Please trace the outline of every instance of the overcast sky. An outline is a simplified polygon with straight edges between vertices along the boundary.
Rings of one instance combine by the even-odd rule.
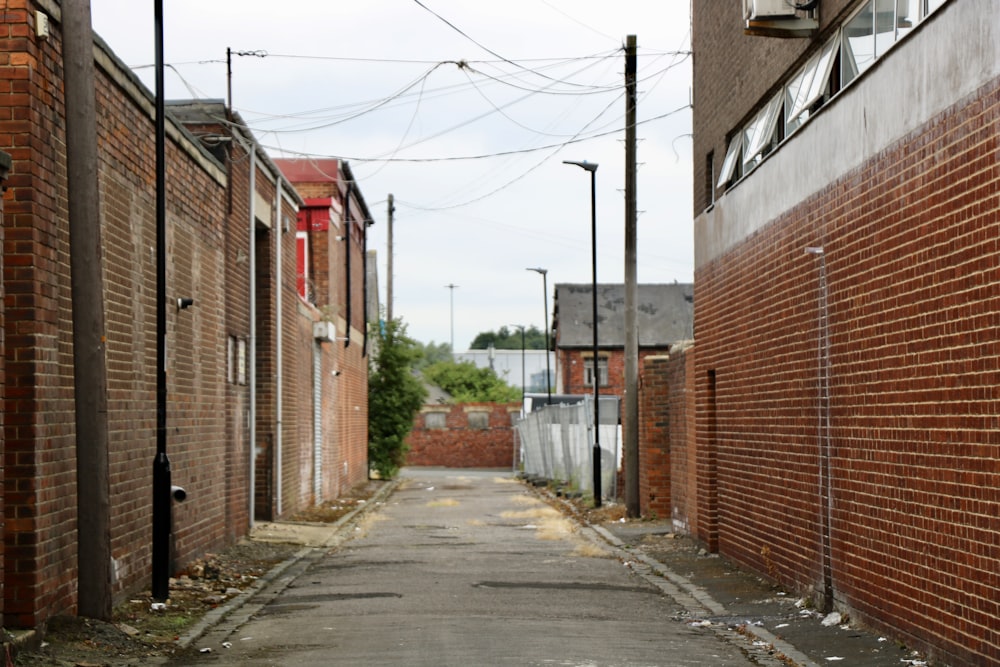
[[[386,195],[394,194],[394,315],[407,323],[409,335],[422,342],[450,342],[463,351],[478,333],[513,324],[545,326],[542,277],[526,267],[548,268],[549,318],[555,283],[591,283],[590,174],[562,160],[597,161],[598,280],[604,284],[624,282],[624,43],[630,33],[638,42],[638,278],[643,284],[693,281],[691,193],[690,30],[689,0],[510,0],[503,2],[456,0],[292,0],[277,4],[260,0],[171,0],[165,3],[164,32],[166,98],[226,98],[226,48],[233,49],[232,103],[272,157],[338,157],[348,160],[374,219],[368,246],[379,254],[380,301],[386,302]],[[113,0],[91,0],[94,30],[153,89],[153,3]]]

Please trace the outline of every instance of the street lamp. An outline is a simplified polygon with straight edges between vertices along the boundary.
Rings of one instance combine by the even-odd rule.
[[[600,380],[598,364],[598,347],[597,246],[596,223],[596,172],[598,164],[585,161],[563,161],[563,163],[577,166],[589,172],[591,179],[591,224],[592,246],[592,304],[593,326],[593,358],[592,362],[594,391],[594,431],[593,464],[594,506],[601,507],[601,454],[599,432],[599,384]]]
[[[511,324],[510,326],[518,328],[521,332],[522,372],[521,374],[522,378],[522,413],[524,408],[525,386],[526,373],[525,366],[525,325],[517,324]]]
[[[454,290],[459,286],[451,283],[444,286],[450,290],[450,336],[451,354],[455,355],[454,340]]]
[[[551,405],[551,379],[549,355],[550,347],[548,321],[547,290],[547,269],[538,267],[534,268],[529,267],[526,270],[537,272],[543,277],[543,293],[544,311],[543,326],[545,338],[546,379],[545,377],[547,396],[547,404]]]

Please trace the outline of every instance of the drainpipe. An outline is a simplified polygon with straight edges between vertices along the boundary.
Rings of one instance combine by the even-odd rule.
[[[282,180],[280,174],[276,181],[276,252],[275,266],[276,272],[275,308],[276,328],[276,353],[275,357],[276,379],[276,434],[275,439],[277,476],[276,481],[276,512],[279,517],[282,513],[282,471],[283,425],[282,413],[283,405],[282,371],[283,365],[283,337],[282,333],[283,312],[282,308],[283,278],[282,268],[284,224],[281,211],[282,195]]]
[[[351,270],[351,232],[350,201],[353,188],[353,180],[348,180],[343,206],[344,212],[345,241],[346,301],[345,315],[346,321],[346,331],[344,345],[345,348],[350,345],[352,318],[352,293]]]
[[[247,355],[249,395],[249,525],[252,529],[255,523],[255,464],[257,435],[256,434],[256,402],[257,398],[256,383],[256,265],[255,192],[256,146],[250,141],[249,178],[249,337]]]
[[[824,247],[818,246],[806,247],[805,252],[819,258],[819,302],[818,383],[818,424],[817,431],[819,455],[819,477],[818,481],[819,495],[822,556],[824,611],[829,613],[833,608],[833,589],[831,533],[833,500],[832,495],[830,413],[830,363],[828,307],[828,290]]]

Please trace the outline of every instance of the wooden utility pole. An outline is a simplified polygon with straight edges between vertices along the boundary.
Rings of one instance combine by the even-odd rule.
[[[630,517],[638,517],[640,513],[639,493],[638,398],[638,347],[639,341],[637,321],[637,232],[636,153],[636,35],[627,35],[625,73],[626,95],[626,111],[625,226],[625,385],[623,437],[624,442],[625,486],[626,513]]]
[[[390,322],[393,318],[393,224],[395,207],[394,206],[394,196],[390,192],[387,199],[387,290],[386,318]]]
[[[65,0],[62,4],[63,36],[63,64],[65,73],[67,174],[70,245],[77,473],[78,611],[80,615],[101,620],[112,620],[109,455],[106,350],[100,217],[98,191],[94,47],[89,0]]]

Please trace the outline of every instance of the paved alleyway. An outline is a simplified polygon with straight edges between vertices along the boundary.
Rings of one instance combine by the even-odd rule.
[[[369,513],[348,541],[290,571],[269,603],[248,606],[200,639],[196,646],[212,649],[182,664],[231,665],[599,665],[606,666],[696,665],[731,666],[752,664],[740,649],[750,645],[737,636],[726,642],[718,633],[687,624],[679,604],[625,566],[598,540],[593,540],[507,475],[484,472],[411,470],[380,511]]]

